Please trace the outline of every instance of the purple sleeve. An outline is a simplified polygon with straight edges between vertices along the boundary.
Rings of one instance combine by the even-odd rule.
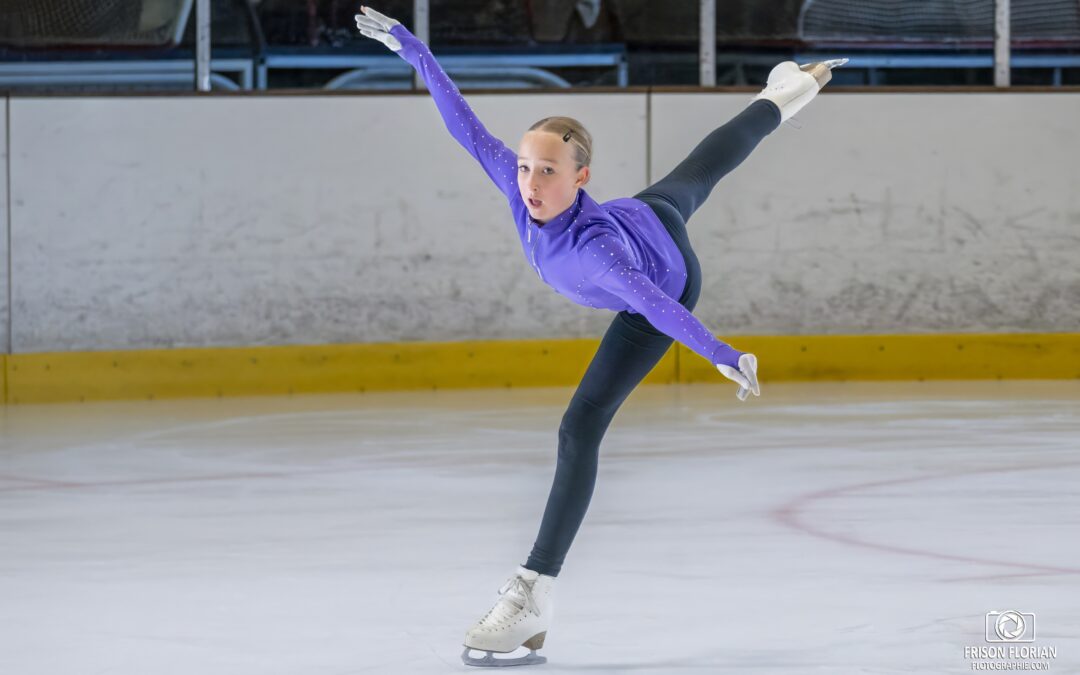
[[[634,267],[632,254],[627,250],[621,239],[609,232],[596,235],[578,246],[579,258],[589,279],[599,287],[621,298],[659,330],[688,347],[714,365],[723,364],[738,368],[738,359],[743,353],[720,341],[688,310],[657,287],[645,273]]]
[[[428,47],[402,25],[392,26],[390,32],[403,46],[397,54],[410,63],[423,79],[450,133],[480,164],[487,174],[509,200],[518,192],[516,179],[517,165],[517,155],[500,140],[489,133],[466,102],[456,86],[439,64]]]

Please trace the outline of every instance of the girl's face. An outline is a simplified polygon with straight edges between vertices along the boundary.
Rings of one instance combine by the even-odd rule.
[[[517,178],[520,193],[532,217],[540,223],[545,223],[569,208],[575,201],[578,189],[588,182],[590,173],[588,166],[577,170],[573,155],[573,143],[563,141],[561,136],[555,133],[536,130],[525,133],[521,142],[517,161]]]

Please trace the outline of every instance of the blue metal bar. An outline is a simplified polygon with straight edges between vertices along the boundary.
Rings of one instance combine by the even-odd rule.
[[[864,55],[854,54],[846,57],[850,60],[845,68],[989,68],[994,66],[994,54],[917,55],[878,54],[872,55]],[[1035,68],[1080,67],[1080,54],[1029,55],[1013,54],[1011,58],[1012,67]],[[797,53],[792,57],[799,62],[820,60],[845,55],[842,48],[835,51],[823,52],[807,52]]]
[[[447,68],[449,73],[456,81],[472,76],[501,76],[519,82],[526,79],[542,86],[564,88],[570,88],[570,84],[564,79],[541,69],[520,67],[510,68]],[[381,67],[350,70],[336,77],[324,86],[326,90],[347,89],[357,84],[388,76],[394,77],[411,72],[412,68],[387,68]],[[506,84],[493,80],[491,85],[505,88]],[[408,77],[401,78],[401,84],[407,85]]]
[[[191,66],[187,72],[119,72],[49,73],[10,73],[0,72],[0,85],[65,85],[108,84],[138,84],[183,83],[190,85],[195,69]],[[208,81],[223,89],[236,90],[240,88],[236,83],[220,74],[211,71]]]
[[[586,66],[617,66],[625,62],[625,56],[620,54],[567,54],[508,55],[444,55],[437,58],[443,66],[456,65],[482,65],[486,66],[499,65],[521,65],[563,67]],[[289,55],[268,53],[265,60],[267,68],[315,69],[352,68],[385,66],[403,62],[398,56],[366,55]]]
[[[108,72],[113,73],[158,71],[171,72],[194,72],[193,66],[190,60],[176,60],[80,61],[42,61],[32,62],[0,61],[0,72],[20,72],[35,73],[66,72],[70,73],[91,72],[99,73]],[[212,63],[214,70],[228,72],[241,73],[246,70],[252,70],[250,59],[214,59]]]
[[[51,78],[51,82],[68,82],[76,84],[79,76],[92,78],[96,81],[114,81],[111,76],[134,75],[162,76],[176,74],[193,77],[195,73],[194,63],[187,60],[157,60],[153,61],[96,61],[74,62],[57,61],[47,62],[0,62],[0,76],[12,82],[29,82],[34,78]],[[251,89],[254,79],[254,69],[250,59],[214,59],[211,63],[211,71],[218,73],[235,73],[240,77],[242,89]],[[171,81],[171,76],[163,79]]]

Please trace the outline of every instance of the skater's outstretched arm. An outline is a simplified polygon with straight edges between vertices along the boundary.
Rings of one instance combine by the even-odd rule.
[[[636,312],[642,315],[657,329],[708,360],[724,376],[740,385],[737,397],[744,401],[750,393],[760,397],[760,387],[757,376],[757,360],[755,355],[737,350],[716,338],[687,308],[664,293],[634,262],[634,256],[617,233],[607,229],[602,223],[590,227],[590,236],[581,240],[576,248],[579,261],[586,276],[592,283],[625,301]]]
[[[362,5],[362,13],[355,16],[357,27],[365,36],[380,40],[413,66],[423,79],[451,135],[478,161],[489,177],[508,199],[519,193],[516,180],[517,154],[496,137],[491,135],[476,116],[455,85],[437,61],[426,44],[417,38],[400,23]]]
[[[683,344],[715,365],[722,364],[738,368],[739,358],[743,353],[720,341],[685,307],[667,295],[642,271],[633,263],[634,257],[618,235],[606,229],[602,223],[589,228],[596,232],[587,240],[582,240],[578,246],[579,260],[587,277],[591,282],[626,301],[636,312],[644,316],[654,327]]]

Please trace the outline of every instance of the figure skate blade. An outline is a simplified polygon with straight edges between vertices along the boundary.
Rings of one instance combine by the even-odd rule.
[[[470,655],[469,651],[485,651],[483,650],[473,650],[466,646],[461,657],[465,665],[481,667],[502,667],[536,665],[542,664],[547,662],[547,658],[543,656],[538,655],[535,650],[530,650],[530,653],[522,657],[508,658],[496,658],[493,652],[487,650],[483,657],[478,658]]]

